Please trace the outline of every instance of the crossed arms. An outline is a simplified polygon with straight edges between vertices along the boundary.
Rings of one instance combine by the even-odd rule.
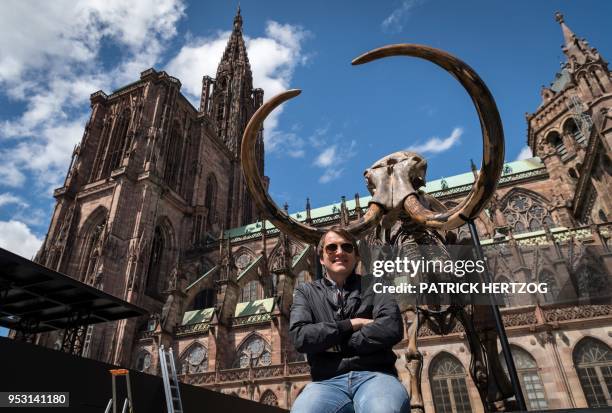
[[[391,348],[403,338],[403,325],[399,309],[395,301],[385,294],[375,294],[372,313],[372,319],[356,318],[338,321],[322,322],[315,322],[312,307],[315,303],[309,302],[302,288],[298,287],[295,291],[291,311],[289,333],[298,352],[305,353],[316,353],[323,352],[334,346],[345,347],[348,353],[355,355],[364,355]]]

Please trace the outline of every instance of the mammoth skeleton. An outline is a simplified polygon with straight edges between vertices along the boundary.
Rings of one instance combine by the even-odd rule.
[[[400,223],[399,235],[412,236],[416,233],[438,239],[434,242],[443,245],[448,241],[439,236],[440,232],[453,230],[476,218],[494,194],[504,163],[504,140],[501,119],[492,95],[475,71],[459,59],[441,50],[422,45],[398,44],[375,49],[356,58],[352,63],[357,65],[392,56],[410,56],[424,59],[434,63],[453,75],[468,92],[479,116],[483,140],[482,166],[468,195],[456,206],[448,210],[434,198],[419,190],[425,183],[426,159],[413,152],[396,152],[377,161],[364,174],[368,189],[372,195],[367,211],[361,218],[345,227],[354,236],[362,238],[376,229],[389,228],[396,222]],[[496,333],[491,327],[489,308],[474,306],[451,305],[438,312],[426,307],[414,309],[415,317],[408,333],[408,350],[406,354],[406,366],[410,374],[411,403],[413,412],[424,411],[420,385],[420,374],[422,367],[422,357],[417,348],[418,328],[426,322],[435,333],[448,334],[452,323],[458,321],[463,325],[472,355],[470,372],[487,410],[503,409],[503,404],[494,403],[512,396],[512,391],[502,371],[497,354]],[[309,244],[316,244],[325,230],[297,221],[276,206],[267,191],[257,166],[255,148],[256,138],[266,117],[282,103],[300,94],[301,90],[289,90],[272,98],[259,108],[248,123],[243,136],[241,152],[241,161],[246,183],[257,206],[279,230]]]

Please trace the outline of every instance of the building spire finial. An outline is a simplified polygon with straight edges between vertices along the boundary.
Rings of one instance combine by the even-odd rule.
[[[564,47],[567,48],[571,47],[575,40],[576,36],[571,30],[565,23],[564,17],[562,13],[556,11],[555,15],[555,19],[561,26],[564,38]]]
[[[236,15],[234,18],[234,30],[238,30],[241,31],[242,29],[242,22],[243,24],[241,13],[240,3],[238,3],[238,5]]]

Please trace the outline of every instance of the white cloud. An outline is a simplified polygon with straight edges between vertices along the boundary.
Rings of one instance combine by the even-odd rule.
[[[389,16],[385,18],[381,24],[383,31],[390,32],[400,32],[403,28],[405,22],[410,15],[412,10],[416,7],[422,4],[425,0],[404,0],[401,5],[397,8],[393,10]]]
[[[0,193],[0,207],[6,205],[12,204],[16,204],[22,206],[27,206],[27,203],[26,203],[19,197],[10,193]]]
[[[311,34],[299,26],[268,21],[266,25],[265,37],[252,38],[244,36],[249,60],[253,76],[253,84],[255,88],[262,88],[265,92],[265,100],[290,88],[290,82],[296,67],[305,63],[307,59],[302,50],[303,41]],[[201,92],[203,73],[215,78],[215,73],[224,51],[231,32],[219,32],[211,37],[194,39],[182,48],[176,56],[167,64],[167,71],[172,75],[180,79],[184,87],[184,92],[190,96],[194,105],[199,106],[199,99]],[[279,107],[268,118],[265,123],[265,143],[267,151],[286,150],[287,135],[277,130],[279,116],[283,109]],[[294,154],[304,156],[298,149]]]
[[[313,147],[318,148],[323,147],[326,143],[326,137],[329,132],[330,126],[328,123],[326,126],[316,129],[312,135],[308,137],[308,141]]]
[[[25,183],[27,175],[31,174],[40,185],[61,184],[74,146],[82,138],[83,126],[89,112],[88,105],[89,95],[98,89],[111,90],[135,79],[141,71],[158,63],[169,39],[176,34],[176,24],[183,15],[185,7],[182,0],[163,0],[159,1],[137,0],[129,2],[118,0],[58,0],[52,2],[12,1],[0,2],[0,25],[3,29],[3,35],[0,39],[0,86],[9,98],[24,104],[25,110],[17,117],[0,121],[0,141],[3,145],[0,155],[9,162],[0,166],[0,186],[19,186]],[[102,60],[100,53],[105,45],[118,48],[123,53],[115,53],[115,61]]]
[[[26,77],[27,71],[39,69],[58,73],[58,69],[70,69],[73,63],[95,66],[94,61],[98,55],[103,39],[108,39],[128,48],[133,56],[155,47],[176,34],[175,25],[182,15],[185,7],[181,1],[171,0],[154,1],[138,0],[127,2],[119,0],[56,0],[52,2],[18,1],[7,1],[0,3],[0,27],[3,27],[3,35],[0,41],[0,82],[17,82]]]
[[[329,169],[326,169],[323,175],[319,178],[319,182],[322,183],[327,183],[336,179],[341,176],[344,170],[343,168],[337,169],[331,168],[327,168]]]
[[[11,187],[19,187],[24,184],[26,178],[24,174],[20,171],[19,171],[17,166],[14,162],[10,157],[11,155],[10,151],[0,151],[0,155],[2,159],[6,160],[4,164],[0,164],[0,185]]]
[[[315,165],[322,167],[328,167],[334,163],[336,156],[337,146],[335,145],[326,149],[322,152],[318,156],[315,161]]]
[[[9,221],[0,221],[0,247],[4,248],[12,252],[29,259],[35,256],[42,243],[42,239],[37,237],[30,230],[27,225],[19,221],[11,220]]]
[[[356,154],[355,148],[357,142],[353,140],[348,144],[341,142],[325,149],[315,158],[314,165],[324,169],[323,173],[319,178],[319,183],[328,183],[340,177],[344,171],[344,166],[349,159],[353,158]]]
[[[516,161],[521,160],[532,158],[533,156],[531,149],[529,146],[524,146],[519,153],[515,159]]]
[[[459,142],[461,137],[463,133],[463,129],[459,127],[455,127],[450,136],[442,139],[438,137],[433,137],[429,139],[424,143],[409,146],[406,150],[416,152],[420,154],[431,153],[440,153],[445,151],[449,149]]]

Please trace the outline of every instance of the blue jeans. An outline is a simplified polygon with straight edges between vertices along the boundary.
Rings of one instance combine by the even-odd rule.
[[[410,413],[409,396],[405,388],[396,377],[384,373],[365,371],[354,371],[322,381],[309,383],[295,401],[291,410],[292,413]]]

